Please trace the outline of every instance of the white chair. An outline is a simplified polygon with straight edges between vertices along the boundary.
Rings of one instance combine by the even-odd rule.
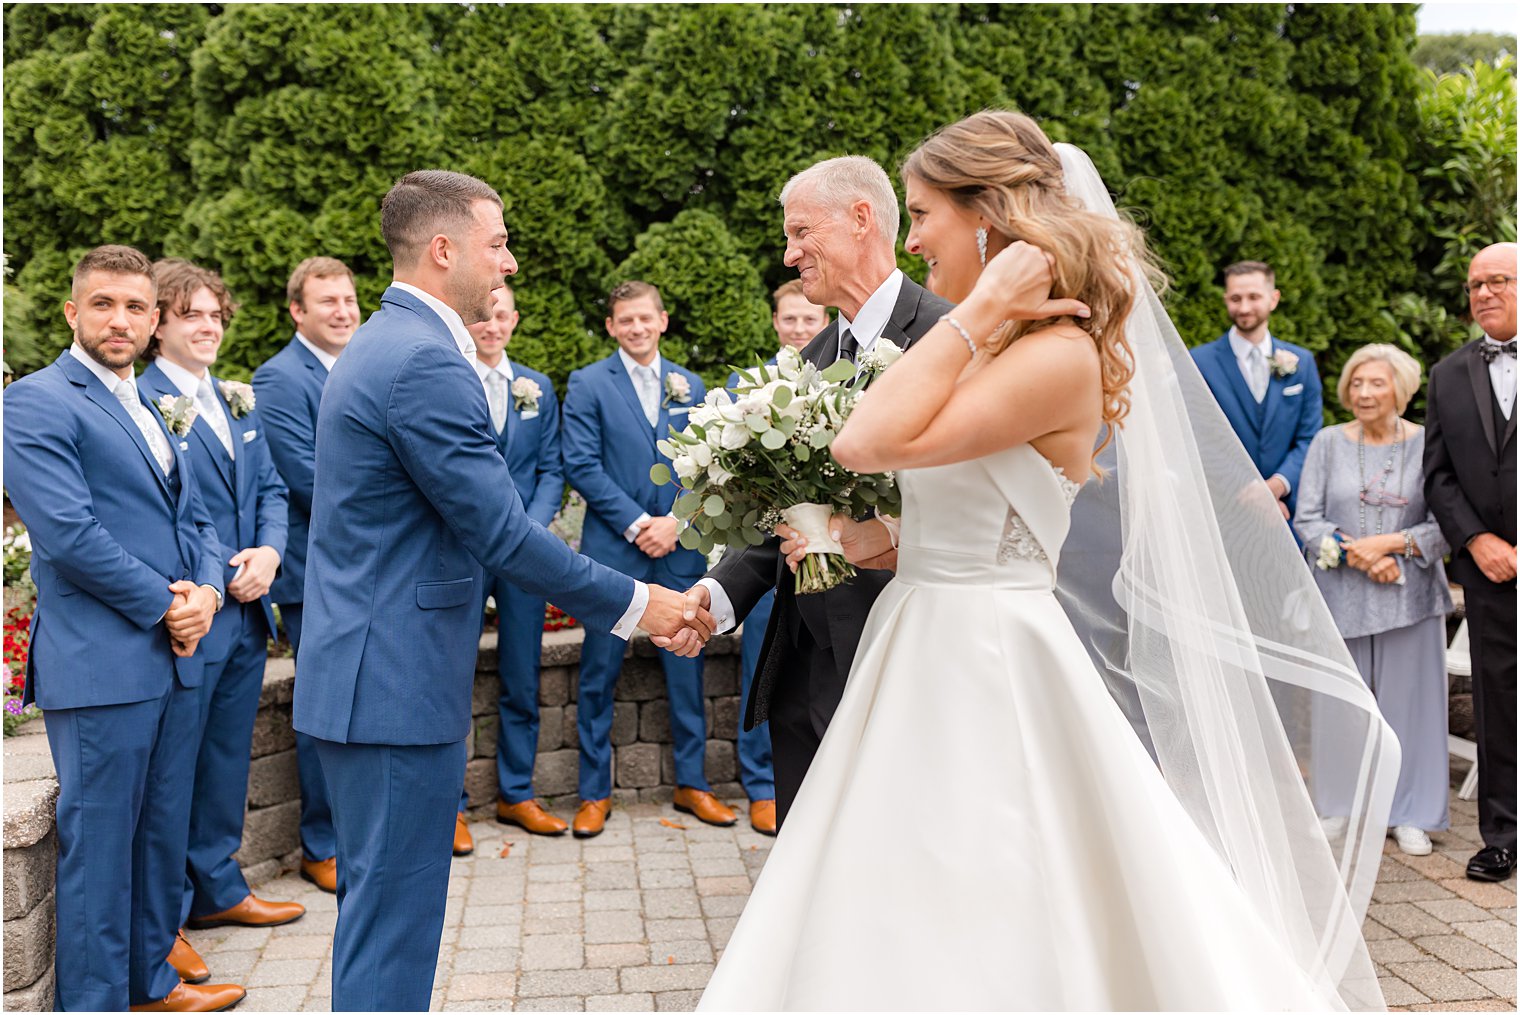
[[[1478,772],[1476,744],[1464,738],[1448,735],[1448,754],[1469,762],[1471,766],[1458,792],[1459,799],[1472,800],[1476,795]],[[1463,619],[1446,653],[1446,669],[1450,676],[1471,677],[1470,645],[1467,621]]]

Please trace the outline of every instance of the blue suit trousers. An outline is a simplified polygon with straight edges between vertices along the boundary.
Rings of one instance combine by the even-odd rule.
[[[454,818],[464,780],[466,742],[416,746],[346,744],[313,738],[331,794],[337,841],[337,921],[333,946],[333,1011],[427,1011],[441,939],[451,864]]]
[[[315,738],[296,730],[295,735],[301,801],[300,834],[303,856],[308,860],[326,860],[336,855],[336,841],[329,795],[315,745]],[[280,605],[282,622],[293,651],[298,653],[302,630],[303,603]]]
[[[503,582],[495,582],[489,590],[495,599],[499,621],[498,645],[500,689],[498,707],[500,721],[497,753],[498,795],[507,804],[516,804],[534,798],[532,779],[537,750],[540,721],[538,696],[545,601]]]
[[[743,621],[741,640],[741,678],[740,713],[737,752],[740,781],[750,801],[775,800],[775,791],[769,725],[762,723],[747,731],[743,729],[743,705],[748,701],[751,686],[756,673],[776,594],[774,590],[763,595]]]
[[[260,605],[229,602],[224,610],[238,610],[242,627],[225,659],[206,663],[204,680],[200,688],[200,724],[191,808],[186,888],[181,921],[221,912],[242,902],[251,892],[234,857],[242,842],[249,778],[251,737],[256,718],[267,657],[265,626]]]
[[[129,1005],[162,1000],[179,985],[179,977],[166,961],[180,923],[200,693],[173,680],[168,691],[156,700],[46,711],[47,734],[59,782],[57,809],[58,854],[56,904],[56,1001],[59,1010],[121,1011]]]

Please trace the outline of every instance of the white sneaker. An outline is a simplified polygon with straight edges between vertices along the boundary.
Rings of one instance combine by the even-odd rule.
[[[1399,849],[1407,855],[1420,856],[1429,855],[1432,851],[1432,843],[1426,832],[1419,828],[1412,826],[1398,826],[1390,829],[1390,835],[1394,838]]]
[[[1324,817],[1320,819],[1324,834],[1329,841],[1334,842],[1343,839],[1349,824],[1349,819],[1345,816],[1335,816],[1331,817]]]

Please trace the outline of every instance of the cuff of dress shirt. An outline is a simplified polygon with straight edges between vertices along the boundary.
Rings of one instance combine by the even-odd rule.
[[[650,593],[648,585],[642,582],[635,582],[634,594],[628,608],[611,630],[611,634],[625,640],[631,640],[640,620],[649,605]]]
[[[215,609],[218,613],[223,605],[225,596],[213,585],[203,583],[201,587],[206,588],[212,591],[216,598],[216,605]]]
[[[1282,484],[1284,488],[1283,498],[1291,495],[1292,487],[1290,482],[1281,474],[1274,474],[1271,478],[1279,480]]]
[[[734,608],[730,599],[720,584],[712,577],[703,577],[697,584],[708,589],[710,597],[709,611],[716,624],[715,633],[723,633],[733,629],[737,623]]]
[[[635,543],[644,525],[651,520],[651,516],[647,512],[643,512],[630,526],[625,529],[623,534],[625,539],[630,543]]]

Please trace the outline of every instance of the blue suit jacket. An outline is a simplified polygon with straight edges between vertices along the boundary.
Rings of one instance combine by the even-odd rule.
[[[174,657],[162,616],[173,602],[167,585],[183,578],[224,591],[217,536],[199,496],[184,441],[164,431],[176,460],[172,477],[164,477],[141,433],[116,396],[66,350],[53,365],[13,382],[4,392],[6,485],[14,506],[30,532],[33,550],[32,573],[39,594],[32,624],[26,698],[49,710],[147,701],[164,695],[176,673],[182,686],[199,686],[204,664],[203,649],[187,659]]]
[[[294,336],[287,346],[257,369],[252,379],[271,459],[288,492],[287,543],[279,572],[269,595],[276,604],[302,603],[315,469],[315,440],[318,411],[328,372],[321,362]]]
[[[633,581],[577,554],[528,517],[495,440],[482,384],[438,315],[412,295],[392,286],[383,296],[380,310],[361,326],[328,379],[318,420],[316,472],[294,716],[296,730],[331,741],[403,745],[461,742],[469,733],[484,567],[502,580],[552,600],[592,628],[612,629],[635,595]]]
[[[236,459],[230,458],[207,420],[198,417],[186,441],[199,492],[218,536],[224,582],[230,582],[237,570],[226,563],[242,549],[268,545],[284,557],[287,532],[287,493],[269,457],[267,438],[256,410],[234,419],[212,375],[213,388],[235,445]],[[225,659],[241,632],[241,611],[227,608],[238,604],[227,602],[201,645],[209,662]],[[180,390],[154,361],[139,378],[139,387],[150,402],[163,395],[180,396]],[[258,602],[271,638],[277,634],[268,595]]]
[[[643,512],[655,517],[668,514],[679,491],[675,485],[656,486],[648,476],[654,463],[671,463],[656,447],[656,441],[665,437],[673,424],[678,430],[686,426],[686,413],[705,399],[705,388],[699,376],[661,357],[661,402],[666,402],[666,378],[675,373],[686,378],[691,388],[689,401],[662,406],[655,427],[648,424],[632,380],[617,353],[570,374],[563,413],[565,471],[568,482],[588,503],[580,548],[587,555],[642,580],[651,580],[655,562],[625,538],[624,532]],[[678,547],[663,562],[674,574],[701,577],[707,564],[699,552]]]
[[[1192,349],[1192,356],[1211,391],[1264,480],[1280,473],[1291,485],[1287,502],[1290,512],[1295,509],[1300,475],[1309,445],[1323,425],[1321,385],[1312,352],[1273,337],[1273,350],[1284,349],[1298,356],[1297,371],[1286,377],[1271,376],[1266,397],[1258,405],[1241,373],[1227,335]]]
[[[534,521],[546,527],[551,523],[563,503],[564,479],[561,457],[559,404],[551,380],[543,374],[510,360],[515,378],[527,378],[536,382],[542,391],[536,413],[524,418],[524,411],[513,407],[511,398],[505,428],[496,438],[497,447],[507,464],[527,514]]]

